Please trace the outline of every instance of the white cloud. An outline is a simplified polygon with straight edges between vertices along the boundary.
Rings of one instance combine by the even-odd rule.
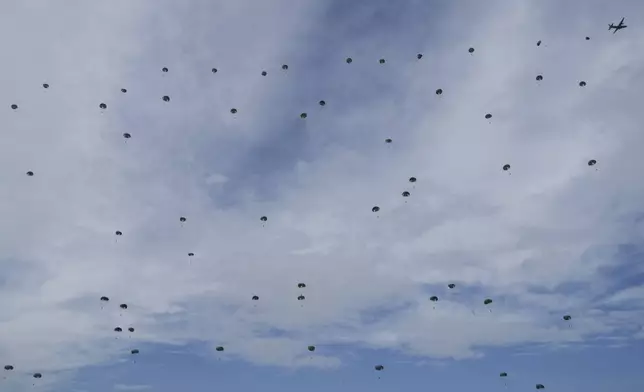
[[[21,60],[0,75],[0,121],[5,129],[0,144],[0,215],[0,295],[8,299],[0,317],[0,357],[10,359],[20,370],[52,372],[115,360],[128,352],[123,341],[112,339],[114,325],[136,325],[135,342],[182,342],[195,339],[226,347],[225,355],[267,365],[337,367],[343,358],[325,353],[325,345],[342,344],[398,350],[412,355],[461,358],[481,355],[484,347],[531,343],[565,344],[585,341],[596,335],[633,334],[644,320],[637,311],[620,315],[602,309],[602,305],[644,298],[640,289],[628,288],[601,302],[615,283],[605,269],[623,265],[617,246],[641,241],[642,162],[638,88],[642,84],[641,29],[634,25],[616,35],[606,35],[604,16],[575,11],[576,18],[552,29],[552,4],[496,3],[472,9],[453,7],[435,27],[446,39],[380,44],[371,34],[345,43],[327,31],[323,9],[281,1],[262,6],[252,2],[190,4],[117,1],[101,6],[19,8],[0,18],[0,33],[9,39],[7,57]],[[327,32],[330,46],[308,47]],[[305,349],[311,341],[319,347],[312,361]],[[484,297],[495,298],[492,313],[483,308]],[[441,297],[435,309],[426,301],[431,292]],[[110,295],[110,305],[100,310],[99,296]],[[573,329],[561,320],[562,313],[573,315]],[[582,39],[588,30],[597,33],[589,43]],[[597,171],[585,164],[590,158],[598,160]],[[512,164],[511,176],[500,169],[504,163]],[[400,195],[404,189],[413,193],[406,203]],[[122,301],[131,305],[124,313],[116,308]],[[576,284],[585,288],[568,292],[563,287]],[[538,87],[533,77],[539,72],[545,77]],[[348,54],[356,60],[349,66],[342,61]],[[378,217],[370,211],[373,204],[381,207]],[[386,55],[388,64],[380,66],[376,59]],[[589,82],[585,89],[576,86],[581,78]],[[167,104],[159,99],[167,93],[173,100]],[[413,186],[406,181],[412,175],[419,179]],[[109,105],[101,116],[99,102]],[[126,144],[120,134],[132,133]],[[491,125],[482,117],[492,112]],[[633,14],[642,8],[631,2]],[[283,336],[268,336],[277,328]],[[263,227],[258,217],[270,218]]]

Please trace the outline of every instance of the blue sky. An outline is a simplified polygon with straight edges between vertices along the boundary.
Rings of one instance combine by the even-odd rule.
[[[185,1],[117,0],[108,2],[7,2],[0,5],[0,29],[4,60],[0,74],[0,215],[0,362],[15,366],[1,381],[3,391],[167,391],[221,387],[247,391],[439,389],[493,391],[506,390],[498,373],[507,372],[507,390],[527,390],[541,382],[548,390],[641,391],[644,338],[644,251],[641,104],[644,64],[641,52],[643,5],[636,1],[456,1]],[[629,27],[613,35],[606,26],[624,16]],[[116,336],[114,326],[137,329]],[[102,309],[98,298],[111,297]]]

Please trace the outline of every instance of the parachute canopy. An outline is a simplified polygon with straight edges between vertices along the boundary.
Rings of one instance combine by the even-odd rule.
[[[12,103],[11,108],[14,110],[18,109],[18,105],[14,104],[13,105]]]
[[[410,177],[409,180],[409,182],[414,183],[417,181],[416,177]]]
[[[116,232],[115,230],[115,235],[120,236],[122,236],[122,232],[118,230]]]
[[[120,308],[123,309],[127,309],[128,307],[128,305],[124,303],[122,304],[120,304]]]
[[[352,63],[353,59],[352,61],[352,58],[348,57],[346,60],[347,65],[348,64]]]
[[[28,176],[33,176],[34,174],[34,172],[32,171],[27,171],[26,174]]]
[[[508,374],[505,372],[501,372],[500,375],[500,377],[507,377]]]
[[[536,45],[539,46],[540,46],[542,41],[540,40],[538,41],[537,41]]]
[[[260,219],[260,221],[266,222],[267,221],[267,217],[266,216],[262,216]]]
[[[115,327],[114,330],[116,332],[122,332],[122,328],[120,327]]]
[[[140,351],[137,349],[132,349],[131,352],[131,354],[139,354]]]
[[[486,305],[493,303],[493,300],[488,298],[486,299],[482,302]]]
[[[49,84],[45,83],[42,84],[43,88],[48,89],[49,88]]]
[[[300,116],[302,119],[306,119],[307,117],[307,113],[304,112],[300,114]]]
[[[168,102],[170,101],[170,97],[168,96],[163,96],[162,99],[163,101]]]
[[[299,301],[305,300],[305,296],[303,295],[299,295],[297,298],[298,302]]]
[[[307,347],[308,351],[313,352],[315,351],[316,347],[312,345],[311,345]]]
[[[384,370],[384,366],[382,365],[375,365],[374,368],[376,371],[380,371]]]
[[[448,288],[452,289],[455,288],[456,285],[452,283],[450,283],[449,285],[448,283]]]
[[[184,217],[180,217],[180,222],[186,222],[186,218]]]
[[[404,191],[403,193],[402,191],[402,196],[404,197],[408,197],[410,196],[410,192],[406,191]]]
[[[545,389],[545,388],[543,384],[536,384],[536,389]]]
[[[127,93],[127,89],[123,88],[122,87],[120,91],[123,93]]]
[[[391,138],[387,138],[386,140],[385,138],[385,143],[392,143],[392,139]]]
[[[123,137],[127,139],[131,138],[131,134],[126,132],[127,133],[123,133]]]
[[[380,207],[376,206],[375,205],[372,209],[372,212],[378,212],[380,209]]]
[[[431,296],[430,299],[430,301],[435,302],[439,301],[438,300],[438,297],[436,296]]]
[[[386,62],[385,59],[380,59],[379,62],[380,64],[384,64]]]
[[[102,301],[107,301],[105,302],[109,301],[109,298],[105,296],[103,296],[99,299]]]
[[[162,68],[162,72],[167,73],[168,72],[168,68],[164,67]]]
[[[259,298],[257,295],[253,295],[255,296],[252,296],[252,300],[256,301],[260,299]]]
[[[579,84],[580,87],[584,87],[586,86],[586,82],[584,81],[580,81]]]
[[[99,103],[99,108],[102,109],[107,109],[107,105],[105,103],[101,103],[100,105]]]
[[[222,346],[217,346],[216,349],[216,351],[220,352],[224,351],[224,347]]]
[[[572,320],[571,319],[571,316],[569,315],[564,315],[563,318],[563,320],[568,321]]]
[[[512,167],[508,164],[506,164],[503,166],[503,170],[506,171],[510,169]]]
[[[235,114],[239,111],[235,108],[231,108],[230,111],[232,114]]]
[[[212,68],[211,71],[213,73],[217,73],[218,72],[217,68]]]
[[[128,330],[129,332],[133,332],[136,330],[132,327],[129,327]]]
[[[188,255],[189,257],[193,257],[194,255],[194,253],[193,252],[189,252]]]
[[[420,53],[418,54],[417,55],[417,59],[421,59],[423,56],[424,55]]]
[[[5,365],[4,368],[5,370],[10,371],[14,369],[15,368],[11,365]]]
[[[472,47],[471,46],[468,50],[469,53],[474,53],[475,49]]]
[[[492,118],[492,115],[489,113],[485,115],[485,119],[488,119]]]
[[[319,103],[320,106],[325,106],[326,104],[327,103],[323,100],[320,100]]]
[[[267,74],[267,72],[266,71],[262,71],[261,74],[262,76],[266,76]]]
[[[592,159],[588,161],[588,166],[592,166],[596,164],[598,162],[594,159]]]
[[[439,89],[437,89],[435,93],[437,94],[435,95],[440,95],[444,92],[443,91],[440,87]]]
[[[539,74],[539,75],[536,76],[536,80],[539,81],[543,80],[543,76]]]
[[[306,288],[306,284],[304,283],[298,283],[298,288]]]
[[[42,374],[40,373],[35,373],[34,372],[33,377],[38,379],[42,378]]]
[[[288,70],[288,65],[284,64],[283,66],[282,64],[282,69],[284,70]]]

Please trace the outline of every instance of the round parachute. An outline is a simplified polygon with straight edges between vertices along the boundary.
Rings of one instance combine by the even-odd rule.
[[[430,301],[435,302],[439,301],[438,300],[438,297],[436,296],[431,296],[430,299]]]
[[[507,377],[507,373],[505,372],[501,372],[500,375],[500,377]]]
[[[306,284],[304,283],[298,283],[297,287],[300,288],[306,288]]]
[[[545,389],[544,385],[542,384],[536,384],[536,389]]]
[[[485,119],[491,119],[492,117],[493,116],[489,113],[485,115]]]
[[[537,41],[536,45],[539,46],[540,46],[542,41],[540,40],[538,41]]]
[[[231,108],[230,111],[230,113],[235,114],[239,111],[235,108]]]
[[[131,134],[129,133],[123,133],[123,137],[126,139],[127,139],[131,138]]]
[[[266,76],[267,74],[267,72],[266,71],[262,71],[261,74],[262,76]]]
[[[180,217],[180,222],[186,222],[186,218],[184,217]]]
[[[374,368],[376,371],[380,371],[384,370],[384,366],[382,365],[375,365]]]
[[[5,370],[10,371],[14,369],[15,368],[11,365],[5,365],[4,368]]]
[[[168,102],[170,101],[170,97],[168,96],[163,96],[162,99],[164,102]]]
[[[417,181],[416,177],[410,177],[409,180],[409,182],[414,183]]]
[[[193,257],[194,255],[194,253],[193,252],[189,252],[188,255],[189,257]]]
[[[139,354],[140,351],[137,349],[132,349],[131,352],[131,354]]]
[[[563,320],[568,321],[572,320],[571,319],[571,316],[569,315],[564,315],[563,318]]]
[[[416,59],[420,59],[418,60],[422,59],[423,55],[424,54],[418,53],[416,57],[418,58]]]
[[[259,300],[259,297],[257,295],[253,295],[255,296],[252,296],[252,300],[255,301]]]
[[[505,171],[508,171],[511,167],[509,164],[505,164],[503,167],[504,172]]]
[[[311,345],[307,347],[308,351],[313,352],[315,351],[316,347],[312,345]]]
[[[472,47],[471,46],[468,50],[468,52],[471,53],[469,54],[474,53],[475,49]]]
[[[539,81],[543,80],[543,76],[541,75],[537,75],[536,78],[537,81]]]
[[[124,303],[122,304],[120,304],[120,308],[123,309],[128,309],[128,305]]]
[[[402,196],[404,197],[408,197],[410,196],[410,192],[406,191],[404,191],[403,193],[402,191]]]
[[[375,205],[372,209],[372,212],[376,212],[380,211],[380,207],[376,206]]]
[[[120,327],[115,327],[114,330],[116,332],[122,332],[122,328]]]
[[[43,83],[42,87],[46,89],[50,88],[49,87],[49,84],[45,83]]]
[[[105,103],[101,103],[100,105],[99,103],[99,108],[102,109],[107,109],[107,105]]]
[[[224,347],[222,346],[217,346],[216,349],[216,351],[220,352],[224,351]]]
[[[385,138],[385,143],[392,143],[393,140],[391,138],[387,138],[386,140]]]
[[[385,62],[385,59],[380,59],[379,62],[381,64],[385,64],[386,60]]]
[[[123,93],[127,93],[127,89],[123,88],[122,87],[120,91]]]
[[[213,74],[217,73],[218,72],[217,68],[212,68],[211,71]]]
[[[443,92],[444,91],[440,88],[435,91],[436,95],[441,95]]]
[[[349,57],[346,59],[346,63],[349,64],[351,64],[353,60],[351,60],[353,59]]]
[[[12,104],[11,107],[11,109],[15,110],[18,109],[18,105],[14,104]]]
[[[167,73],[168,72],[168,68],[164,67],[162,68],[162,72]]]
[[[34,174],[34,172],[32,171],[27,171],[26,174],[28,176],[33,176]]]
[[[283,66],[282,64],[282,69],[284,70],[288,70],[288,65],[284,64]]]
[[[488,298],[486,299],[482,302],[486,305],[490,305],[489,304],[493,303],[493,300]]]
[[[39,379],[42,378],[42,374],[40,373],[34,373],[33,376],[33,378]]]
[[[299,295],[297,298],[298,302],[299,301],[305,300],[305,296],[303,295]]]
[[[132,327],[129,327],[128,330],[128,331],[132,333],[136,330]]]
[[[584,87],[586,86],[586,82],[584,81],[580,81],[579,84],[580,87]]]
[[[451,289],[455,288],[456,286],[455,284],[451,283],[449,285],[448,283],[448,288]]]
[[[326,104],[327,103],[323,100],[320,100],[319,103],[320,106],[325,106]]]
[[[304,112],[300,114],[300,118],[305,119],[307,118],[307,113]]]
[[[266,216],[262,216],[260,219],[260,221],[265,222],[267,221],[267,217]]]
[[[588,161],[588,166],[593,166],[598,162],[594,159],[592,159]]]

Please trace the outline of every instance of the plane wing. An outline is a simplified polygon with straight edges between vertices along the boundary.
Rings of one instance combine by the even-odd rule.
[[[623,17],[620,22],[619,25],[619,26],[623,25],[623,24],[625,17]]]

